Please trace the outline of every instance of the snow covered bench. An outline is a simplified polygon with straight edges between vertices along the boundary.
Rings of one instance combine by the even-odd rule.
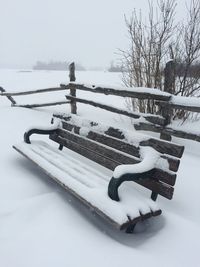
[[[52,178],[98,214],[120,230],[126,230],[126,232],[132,232],[136,223],[152,216],[156,216],[161,214],[161,210],[155,202],[158,194],[168,199],[172,199],[176,177],[184,147],[165,141],[147,136],[140,133],[127,131],[104,125],[84,119],[76,115],[57,116],[60,120],[59,124],[48,129],[32,129],[26,132],[24,136],[24,142],[18,145],[12,146],[20,153],[35,163]],[[48,134],[50,139],[59,144],[59,150],[54,146],[43,141],[34,141],[30,142],[30,135],[35,134]],[[126,181],[133,181],[152,191],[151,198],[147,197],[146,190],[138,190],[138,186],[134,187],[133,183],[123,183]],[[62,151],[63,147],[69,148]],[[113,172],[104,169],[103,166]]]

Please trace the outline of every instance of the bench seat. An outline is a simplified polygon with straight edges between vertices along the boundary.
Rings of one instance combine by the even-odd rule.
[[[61,151],[55,147],[43,141],[32,141],[30,145],[24,142],[13,146],[14,148],[24,156],[29,159],[42,169],[45,173],[74,195],[91,209],[91,208],[102,217],[109,221],[112,225],[121,230],[126,229],[129,225],[137,223],[137,222],[152,216],[156,216],[161,214],[161,211],[157,204],[147,196],[140,189],[140,193],[134,186],[129,186],[129,183],[124,183],[119,192],[121,201],[113,201],[108,195],[108,185],[113,172],[106,170],[104,172],[104,167],[68,149]]]

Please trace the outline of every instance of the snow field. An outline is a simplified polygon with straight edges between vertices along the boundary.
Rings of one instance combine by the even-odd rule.
[[[70,108],[65,106],[32,110],[17,108],[11,108],[7,99],[0,98],[1,131],[0,138],[0,267],[24,267],[41,266],[98,267],[116,266],[121,267],[126,265],[135,266],[166,266],[179,267],[198,266],[199,262],[200,236],[200,211],[199,207],[200,199],[199,189],[200,185],[199,172],[200,143],[173,138],[173,141],[186,146],[178,173],[174,197],[172,201],[159,197],[157,201],[163,211],[163,215],[147,221],[137,226],[135,235],[127,235],[115,231],[68,194],[31,163],[13,150],[12,145],[21,141],[25,130],[33,125],[50,125],[51,114],[55,111],[63,112]],[[14,90],[52,87],[67,81],[67,72],[36,72],[24,73],[16,71],[0,70],[0,85],[9,91]],[[111,123],[131,130],[131,124],[129,119],[78,103],[79,114],[94,120]],[[77,78],[84,82],[120,85],[120,77],[116,74],[97,72],[82,72],[77,74]],[[106,101],[118,107],[124,107],[124,99],[82,92],[79,95],[86,97],[93,97],[97,100]],[[51,101],[55,99],[55,95],[43,95],[18,99],[25,103],[29,100],[34,102],[47,100]],[[137,185],[133,184],[138,190],[149,196],[150,192]],[[195,127],[200,130],[200,123],[191,123],[189,127]],[[57,97],[64,99],[63,93]],[[43,135],[40,139],[48,141]]]

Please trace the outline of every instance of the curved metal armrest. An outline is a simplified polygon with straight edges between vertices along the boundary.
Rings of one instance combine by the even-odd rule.
[[[154,169],[141,173],[129,173],[125,174],[118,178],[116,178],[112,177],[109,183],[108,188],[108,194],[111,199],[117,201],[121,200],[119,199],[118,190],[121,184],[126,181],[137,181],[142,180],[149,177],[149,175],[152,175],[154,171]]]
[[[33,134],[38,134],[47,135],[52,134],[57,132],[57,128],[55,129],[49,129],[43,130],[45,129],[38,129],[35,128],[31,129],[28,131],[24,133],[24,142],[28,144],[32,143],[30,141],[30,136]]]

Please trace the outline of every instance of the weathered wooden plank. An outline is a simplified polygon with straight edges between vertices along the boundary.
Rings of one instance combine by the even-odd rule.
[[[89,131],[87,135],[87,138],[98,142],[116,149],[123,152],[131,155],[135,157],[140,158],[139,147],[137,147],[126,142],[122,141],[118,139],[113,138],[110,136],[100,134],[96,132],[90,131]],[[176,172],[178,169],[180,161],[177,159],[168,157],[167,155],[161,155],[161,158],[166,159],[168,162],[169,166],[169,170]],[[65,121],[62,121],[62,124],[63,128],[69,131],[72,131],[77,134],[80,134],[80,127]]]
[[[134,128],[139,131],[140,130],[145,131],[149,131],[159,133],[165,129],[159,125],[156,125],[151,123],[137,122],[138,123],[133,124]],[[124,139],[124,137],[123,133],[120,129],[112,128],[114,127],[109,127],[108,131],[104,133],[119,139]],[[53,114],[53,116],[68,121],[72,118],[71,117],[70,115],[68,116],[57,114]],[[99,124],[99,123],[92,121],[91,120],[90,124],[95,126]]]
[[[185,147],[177,145],[176,144],[167,142],[157,139],[150,138],[149,140],[140,142],[139,145],[144,146],[148,146],[152,147],[161,153],[170,155],[176,157],[181,158],[182,155]],[[124,139],[125,136],[124,135],[119,129],[116,129],[112,127],[111,127],[104,133],[110,135],[116,138],[123,139]]]
[[[140,142],[140,145],[143,146],[150,146],[152,147],[161,153],[165,153],[176,157],[181,158],[184,150],[184,148],[183,146],[179,146],[175,144],[168,142],[163,142],[162,140],[150,138],[149,140],[144,141]]]
[[[90,130],[89,132],[88,130],[87,138],[98,142],[111,147],[120,151],[123,152],[127,153],[135,157],[139,158],[140,156],[139,151],[139,147],[134,146],[122,141],[118,139],[113,138],[110,136],[104,135]],[[64,121],[62,121],[62,124],[63,128],[69,131],[72,131],[77,134],[80,134],[80,127],[75,125],[72,123]]]
[[[186,110],[192,112],[200,112],[200,106],[188,105],[183,105],[170,102],[157,101],[155,102],[158,106],[159,105],[165,108],[172,109],[179,109]],[[188,99],[190,98],[189,96]]]
[[[97,153],[98,154],[104,157],[104,158],[111,159],[116,162],[116,166],[115,164],[110,165],[108,169],[114,170],[118,165],[125,164],[135,164],[140,162],[141,161],[139,158],[131,157],[127,154],[123,154],[118,150],[114,150],[109,147],[105,146],[103,146],[99,143],[92,141],[80,136],[61,129],[57,130],[57,134],[61,137],[73,142],[92,151],[94,155],[93,154],[94,159]],[[176,175],[173,173],[169,173],[164,170],[160,168],[155,168],[155,172],[154,173],[153,178],[161,181],[173,186],[175,183],[176,179]]]
[[[123,153],[118,150],[113,149],[109,147],[88,139],[76,134],[60,129],[59,128],[57,134],[63,138],[65,138],[81,146],[83,146],[92,151],[93,151],[94,154],[98,154],[102,155],[102,156],[113,160],[116,161],[116,164],[114,168],[119,165],[122,164],[133,164],[138,163],[141,161],[137,158],[129,157],[127,154]],[[111,167],[110,169],[113,170],[115,170]]]
[[[134,124],[135,129],[138,130],[149,131],[161,133],[165,134],[169,136],[169,135],[181,138],[195,141],[200,142],[200,134],[193,133],[191,132],[187,132],[183,130],[179,130],[168,127],[166,127],[164,128],[158,125],[148,124],[144,123],[140,122],[142,123]]]
[[[32,104],[18,105],[16,104],[11,106],[16,107],[31,108],[43,107],[52,106],[65,104],[69,104],[71,102],[69,101],[60,101],[56,102],[44,103],[36,104]]]
[[[167,127],[167,128],[164,129],[164,133],[165,132],[173,136],[185,139],[187,139],[195,141],[200,142],[200,134],[192,133],[180,130],[178,130]]]
[[[191,132],[187,132],[183,130],[179,130],[168,127],[166,127],[164,128],[158,125],[143,123],[144,122],[140,122],[136,124],[134,124],[134,126],[136,130],[149,131],[165,134],[168,136],[170,135],[173,136],[185,139],[193,140],[194,141],[200,142],[200,134],[193,133]]]
[[[169,166],[169,170],[174,171],[172,172],[177,172],[180,164],[180,160],[175,158],[169,157],[166,155],[161,155],[161,158],[166,159],[168,162]]]
[[[151,140],[148,145],[151,147],[152,147],[162,154],[166,154],[179,158],[181,158],[182,155],[184,150],[184,146],[178,145],[174,143],[170,142],[169,142],[155,138],[151,138],[148,140]],[[125,137],[122,130],[113,127],[109,127],[108,130],[105,131],[104,134],[117,138],[121,140],[125,139]],[[57,114],[54,114],[54,117],[57,117],[67,121],[70,121],[71,117],[69,116],[65,116]],[[90,125],[92,126],[92,125],[96,126],[101,124],[93,121],[90,121]],[[139,145],[146,146],[146,143],[141,142]],[[157,143],[158,145],[156,146],[155,144]]]
[[[116,89],[112,88],[100,87],[93,85],[90,87],[83,84],[73,83],[76,87],[76,89],[93,92],[94,93],[100,93],[108,95],[114,95],[124,97],[129,97],[141,99],[152,99],[156,100],[169,101],[171,97],[170,95],[159,93],[155,90],[155,93],[152,93],[152,90],[150,93],[141,91],[138,88],[138,91],[133,91],[124,89]],[[67,84],[61,84],[60,86],[65,89],[70,89],[71,83]]]
[[[0,94],[2,96],[17,96],[26,95],[35,94],[47,92],[61,91],[66,90],[65,88],[61,87],[52,87],[54,88],[38,89],[26,91],[14,92],[4,92]]]
[[[51,134],[53,135],[50,135],[50,139],[78,153],[83,156],[96,162],[109,169],[114,168],[119,165],[119,163],[108,158],[101,156],[103,155],[97,154],[94,157],[94,152],[85,147],[81,146],[78,144],[74,142],[61,137],[55,134]],[[174,190],[172,186],[168,185],[167,184],[160,181],[157,181],[150,178],[147,178],[143,181],[137,181],[135,182],[147,188],[152,191],[156,192],[164,197],[169,198],[167,199],[172,199],[173,193]]]
[[[162,131],[163,131],[164,128],[159,125],[151,124],[150,123],[148,124],[143,122],[139,122],[135,124],[133,124],[135,129],[139,131],[139,130],[146,131],[154,132],[159,133]]]
[[[180,158],[182,155],[185,147],[177,145],[173,143],[163,141],[159,139],[155,139],[151,138],[149,140],[140,142],[139,145],[144,146],[148,146],[152,147],[158,151],[158,152]],[[115,137],[115,138],[124,139],[125,137],[123,133],[120,129],[112,128],[114,127],[109,127],[109,129],[104,133],[106,134]]]
[[[160,139],[168,141],[172,141],[170,140],[172,139],[170,134],[165,131],[165,127],[162,127],[158,125],[153,124],[149,124],[141,122],[140,122],[136,124],[134,124],[134,128],[137,130],[148,131],[153,132],[160,133]]]
[[[130,112],[126,110],[116,108],[112,106],[110,106],[94,101],[84,99],[71,96],[72,95],[66,95],[66,98],[69,100],[73,101],[73,100],[77,102],[90,105],[96,107],[104,109],[108,111],[129,117],[133,118],[138,119],[142,117],[146,119],[149,122],[161,125],[164,125],[165,123],[165,119],[160,116],[152,115],[148,115],[144,113],[138,113]]]
[[[68,148],[80,154],[85,157],[90,159],[99,164],[111,170],[114,170],[116,166],[120,165],[120,163],[113,159],[108,158],[110,157],[103,156],[97,153],[95,155],[94,151],[87,149],[89,148],[84,147],[77,143],[62,137],[55,134],[51,134],[53,135],[50,135],[50,139],[58,143],[63,145]]]
[[[12,102],[11,103],[15,105],[16,103],[16,101],[12,98],[14,97],[8,96],[5,95],[6,94],[6,90],[4,88],[0,87],[0,89],[1,93],[2,91],[1,96],[5,96],[4,95]]]
[[[155,171],[153,175],[153,178],[159,181],[161,181],[169,185],[174,186],[175,184],[177,175],[176,174],[171,172],[172,173],[169,173],[164,170],[160,168],[155,168]]]
[[[174,188],[169,185],[166,184],[159,181],[154,180],[150,179],[147,179],[143,180],[139,181],[141,182],[136,182],[139,184],[149,189],[153,192],[155,192],[164,197],[171,200],[173,196],[174,190]]]

